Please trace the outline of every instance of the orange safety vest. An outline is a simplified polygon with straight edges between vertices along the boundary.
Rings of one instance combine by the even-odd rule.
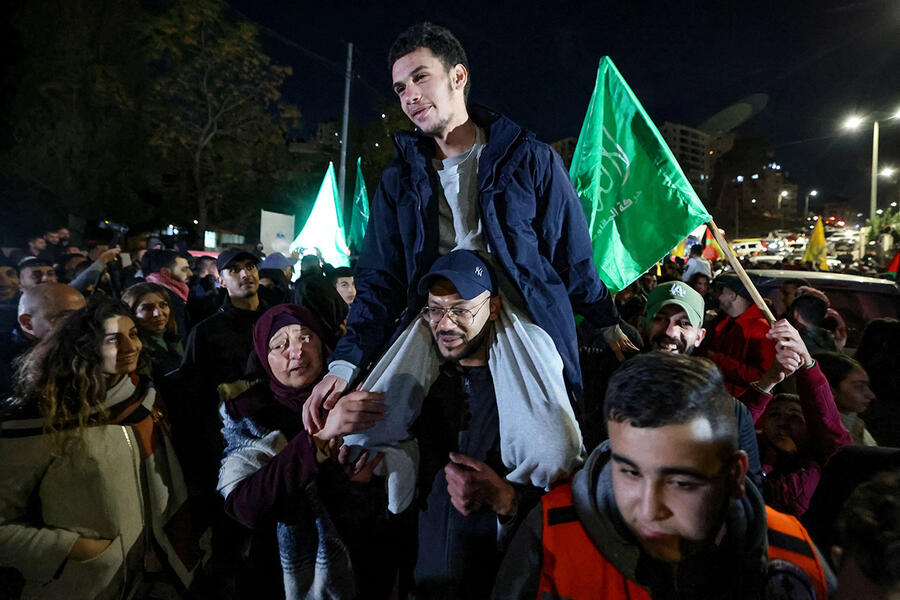
[[[575,600],[589,598],[651,600],[650,592],[628,579],[605,558],[590,539],[577,517],[572,499],[571,484],[563,484],[542,497],[543,522],[542,535],[543,561],[538,590],[537,599],[560,598]],[[805,572],[811,581],[818,600],[827,600],[826,577],[807,532],[795,517],[780,513],[767,506],[768,544],[768,560],[780,559],[794,564]]]

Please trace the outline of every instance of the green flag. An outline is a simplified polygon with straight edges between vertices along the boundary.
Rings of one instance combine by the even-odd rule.
[[[711,219],[662,137],[609,57],[603,57],[600,63],[595,87],[570,168],[570,174],[585,211],[593,246],[593,257],[601,278],[613,294],[625,288],[673,248],[693,230]]]
[[[337,186],[333,164],[330,162],[313,207],[300,233],[289,247],[291,252],[297,251],[304,255],[315,254],[334,266],[349,266],[349,250],[346,244],[346,239],[339,207]]]
[[[369,208],[367,192],[361,168],[361,156],[357,161],[357,170],[349,232],[348,241],[349,246],[357,253],[361,250],[364,237],[369,216]]]

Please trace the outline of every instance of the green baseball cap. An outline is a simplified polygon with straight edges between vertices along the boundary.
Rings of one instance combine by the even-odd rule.
[[[665,305],[674,304],[684,308],[693,327],[701,327],[704,321],[705,303],[703,297],[686,283],[675,281],[658,285],[650,292],[645,309],[645,318],[652,319]]]

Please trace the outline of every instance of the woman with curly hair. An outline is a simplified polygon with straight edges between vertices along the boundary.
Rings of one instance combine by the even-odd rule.
[[[19,361],[15,396],[9,400],[0,417],[0,562],[17,569],[26,580],[21,598],[129,598],[142,584],[146,573],[159,573],[157,579],[165,579],[166,564],[186,586],[199,556],[192,552],[186,512],[181,510],[186,495],[180,468],[168,440],[167,428],[149,377],[137,375],[142,346],[131,310],[120,302],[99,298],[68,316]]]

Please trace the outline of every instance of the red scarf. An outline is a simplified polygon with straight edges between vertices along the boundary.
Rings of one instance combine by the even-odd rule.
[[[189,290],[187,284],[178,281],[163,273],[159,272],[160,273],[152,273],[146,276],[146,280],[149,282],[161,285],[172,291],[185,302],[187,302]]]

